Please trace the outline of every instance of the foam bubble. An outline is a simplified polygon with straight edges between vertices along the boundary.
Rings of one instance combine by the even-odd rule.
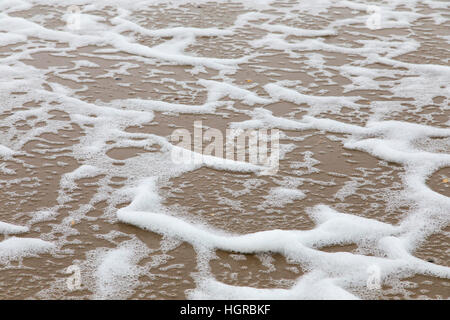
[[[29,231],[28,227],[20,226],[3,222],[0,221],[0,234],[11,234],[24,233]]]

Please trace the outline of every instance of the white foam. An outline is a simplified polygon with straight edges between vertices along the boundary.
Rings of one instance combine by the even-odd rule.
[[[11,149],[5,146],[1,145],[0,146],[0,156],[4,158],[7,158],[13,155],[14,153],[15,152]]]
[[[20,226],[3,222],[0,221],[0,234],[13,234],[24,233],[29,231],[28,227]]]
[[[0,263],[4,264],[11,260],[15,260],[30,256],[34,256],[38,254],[48,252],[55,248],[54,244],[40,239],[28,238],[20,238],[12,237],[7,239],[0,242]]]
[[[139,284],[138,277],[144,274],[145,269],[136,265],[145,255],[149,253],[144,244],[136,242],[131,242],[114,249],[109,250],[99,257],[100,262],[95,273],[96,279],[96,291],[94,297],[96,299],[124,299],[128,297],[134,292],[134,288]]]
[[[400,270],[407,272],[414,269],[440,276],[450,276],[450,269],[429,264],[412,256],[402,244],[401,238],[397,238],[406,228],[393,226],[373,220],[337,212],[325,206],[319,206],[310,213],[318,224],[317,228],[307,231],[297,231],[273,230],[243,235],[227,235],[220,231],[205,227],[195,226],[191,223],[165,214],[140,211],[132,211],[126,208],[119,210],[118,217],[120,221],[132,224],[147,230],[174,237],[190,243],[197,248],[219,249],[228,251],[244,253],[271,252],[280,253],[312,270],[319,270],[338,280],[342,290],[342,286],[358,285],[363,287],[367,278],[366,270],[374,265],[382,271],[383,276],[387,277],[391,274],[399,275]],[[388,254],[388,258],[371,257],[348,253],[325,253],[314,248],[339,244],[357,243],[370,241],[376,244]],[[398,240],[388,242],[387,238]],[[392,252],[401,252],[400,256]],[[350,294],[341,296],[349,298]],[[246,290],[241,288],[240,293]]]
[[[314,272],[303,277],[291,289],[261,289],[250,287],[243,287],[227,285],[212,279],[207,279],[199,282],[197,288],[189,292],[189,299],[217,299],[240,300],[307,300],[316,299],[323,300],[329,299],[334,300],[355,300],[359,298],[336,285],[336,280],[328,278],[319,272]]]
[[[186,4],[207,5],[208,0],[163,1],[79,0],[70,2],[81,6],[81,29],[74,30],[58,24],[53,28],[49,20],[61,16],[63,24],[70,17],[58,0],[9,0],[0,2],[0,46],[16,46],[16,50],[0,56],[0,109],[8,114],[0,120],[0,127],[7,128],[0,140],[0,160],[21,162],[14,157],[32,140],[40,142],[33,151],[51,158],[56,156],[46,152],[42,134],[67,130],[68,122],[52,119],[49,111],[64,111],[84,134],[74,146],[54,148],[53,152],[69,152],[81,165],[61,178],[57,206],[23,214],[32,216],[27,225],[55,220],[59,209],[67,205],[79,179],[100,176],[96,193],[90,202],[71,212],[42,239],[62,233],[57,245],[67,244],[66,238],[79,232],[67,222],[80,219],[100,201],[109,201],[102,217],[113,223],[119,220],[165,236],[160,249],[166,253],[185,241],[193,245],[198,254],[196,282],[197,288],[189,293],[190,298],[308,299],[331,298],[357,299],[349,288],[364,288],[368,267],[380,268],[383,282],[389,283],[390,277],[423,274],[449,278],[450,268],[426,262],[413,256],[414,250],[430,235],[448,225],[449,198],[428,188],[426,180],[438,169],[450,166],[450,154],[417,147],[416,141],[450,137],[447,119],[438,123],[443,127],[402,121],[384,121],[408,109],[398,99],[406,99],[428,123],[436,123],[432,114],[423,115],[424,107],[437,105],[445,116],[448,99],[438,103],[433,98],[448,95],[449,68],[444,62],[412,62],[404,56],[420,49],[423,39],[400,33],[388,35],[367,29],[369,2],[320,0],[279,5],[274,1],[218,0],[219,7],[237,3],[236,19],[224,19],[219,27],[204,19],[207,27],[194,27],[183,21],[147,26],[145,21],[134,14],[161,7],[165,10],[184,8]],[[166,209],[158,192],[158,181],[204,167],[238,173],[262,173],[264,167],[183,150],[157,134],[126,132],[127,127],[149,125],[157,112],[200,117],[211,114],[228,116],[224,110],[251,116],[250,120],[231,124],[234,129],[257,128],[337,133],[344,137],[334,140],[347,149],[358,150],[386,162],[394,162],[402,169],[400,199],[412,207],[396,225],[340,212],[326,206],[311,207],[306,213],[316,224],[312,230],[270,230],[248,234],[230,234]],[[242,253],[278,252],[306,271],[290,289],[261,289],[226,285],[216,281],[207,266],[216,249]],[[129,298],[138,284],[138,276],[149,271],[138,266],[139,260],[149,251],[135,243],[106,250],[94,250],[89,275],[94,278],[89,287],[97,298]],[[131,67],[143,72],[143,81],[170,89],[169,95],[187,96],[189,102],[178,103],[140,98],[88,102],[81,97],[94,82],[120,75],[130,75]],[[433,9],[448,9],[448,3],[436,1],[402,1],[378,3],[382,17],[380,29],[409,27],[418,20],[443,26],[448,18],[435,10],[431,15],[422,10],[424,4]],[[267,212],[273,207],[281,208],[308,200],[309,193],[300,186],[302,182],[280,178],[259,207]],[[38,239],[10,238],[0,242],[0,262],[4,262],[53,250],[54,244]],[[68,67],[34,68],[25,62],[38,52],[73,61]],[[352,120],[361,109],[359,90],[390,92],[384,99],[372,101],[356,126]],[[151,151],[154,143],[162,148],[120,161],[115,161],[105,154],[113,148],[135,147]],[[378,255],[368,256],[361,253],[320,251],[322,247],[349,244],[371,247]],[[98,58],[119,60],[95,79],[86,79],[83,68],[100,68]],[[308,173],[318,172],[314,153],[303,152],[304,160],[291,163],[291,169],[306,168]],[[288,102],[295,105],[294,113],[276,116],[263,107],[276,102]],[[19,17],[16,13],[42,4],[52,6],[56,11],[29,18]],[[262,80],[242,84],[231,75],[247,70],[259,72]],[[358,191],[358,181],[350,180],[334,196],[341,200]],[[160,66],[181,67],[195,80],[170,79],[171,73]],[[27,232],[29,228],[0,222],[0,234]],[[257,182],[244,184],[245,190],[230,192],[235,196],[246,194],[262,185],[262,178],[252,175]],[[324,26],[310,25],[304,15],[324,15]],[[352,17],[330,17],[331,9],[350,8]],[[114,190],[109,184],[111,177],[127,177],[125,186]],[[171,155],[182,150],[192,161],[174,164]],[[285,65],[265,66],[264,59],[270,55],[276,63],[289,59]],[[85,46],[97,46],[95,51],[74,56],[74,52]],[[16,127],[18,121],[24,121],[33,128],[22,133]],[[16,173],[4,162],[0,167],[1,172],[10,175]],[[14,109],[31,101],[40,102],[28,110]],[[114,215],[114,206],[127,201],[132,203]],[[281,134],[282,138],[300,143],[303,138]],[[120,89],[134,91],[134,84],[119,83]],[[335,75],[348,79],[342,86],[334,80]],[[346,122],[329,118],[329,114],[347,117]],[[292,145],[283,145],[282,156],[292,151]],[[296,78],[304,72],[313,83]],[[337,58],[338,65],[329,65],[328,58]],[[81,89],[73,89],[63,83],[82,85]],[[335,86],[342,87],[343,94],[334,94]],[[294,81],[285,80],[285,74],[294,75]],[[214,50],[208,51],[196,51],[196,46]],[[339,65],[347,56],[353,61]],[[42,127],[35,126],[39,120],[46,124]],[[109,13],[101,16],[97,10],[104,10]],[[341,42],[348,34],[352,41]],[[158,256],[155,265],[166,259]],[[57,84],[51,77],[64,79]],[[239,203],[228,199],[239,210]],[[446,36],[434,35],[443,42]],[[113,232],[103,238],[112,240]],[[317,92],[318,83],[326,84]],[[307,113],[297,120],[298,112]],[[344,107],[352,111],[342,113]],[[239,78],[250,75],[239,73]]]
[[[231,84],[208,80],[204,80],[202,79],[197,82],[208,89],[208,102],[214,102],[219,100],[224,97],[228,96],[233,99],[241,100],[246,104],[251,106],[255,104],[267,104],[273,101],[269,99],[263,98],[248,90],[243,89]]]
[[[261,210],[267,207],[283,207],[287,204],[294,202],[296,200],[300,200],[306,197],[305,193],[300,190],[281,187],[275,187],[277,188],[272,188],[267,196],[265,196],[265,201],[258,206]]]
[[[311,107],[308,112],[311,114],[316,114],[328,110],[335,110],[339,111],[343,106],[350,107],[355,107],[355,98],[345,97],[321,96],[315,96],[307,95],[303,94],[291,89],[285,88],[277,84],[268,84],[263,87],[269,94],[273,99],[289,101],[299,105],[303,103],[307,104]]]

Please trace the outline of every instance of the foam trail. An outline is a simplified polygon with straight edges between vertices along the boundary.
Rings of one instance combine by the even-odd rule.
[[[31,256],[35,256],[36,254],[48,252],[55,248],[54,244],[40,239],[28,238],[20,238],[12,237],[7,239],[0,242],[0,263],[4,264],[5,263],[11,260],[16,260],[25,257]]]
[[[398,290],[396,280],[420,275],[449,280],[450,270],[441,259],[446,249],[429,250],[432,235],[445,235],[449,222],[450,201],[447,192],[450,132],[448,88],[450,69],[444,56],[449,38],[443,31],[448,21],[448,2],[421,0],[383,2],[331,0],[291,2],[239,0],[179,0],[138,0],[131,3],[121,0],[1,0],[0,5],[0,131],[0,187],[5,216],[0,223],[0,262],[6,269],[15,266],[12,261],[49,252],[49,261],[57,266],[61,257],[79,259],[86,287],[82,298],[120,299],[139,297],[164,298],[171,297],[241,299],[351,299],[366,297],[368,268],[380,270],[381,283]],[[270,168],[189,151],[170,142],[169,134],[198,120],[238,132],[244,129],[279,129],[283,142],[278,174],[266,176]],[[222,283],[213,267],[217,250],[250,254],[279,253],[289,263],[295,264],[294,280],[270,281],[275,287],[289,281],[291,288],[263,289]],[[63,298],[68,294],[64,281],[46,282],[45,277],[32,276],[26,292],[38,292],[33,298]],[[141,235],[123,231],[122,222],[162,235],[161,243],[140,243]],[[176,248],[184,240],[195,250],[193,271]],[[80,29],[69,28],[71,17],[67,7],[73,3],[80,8]],[[41,238],[8,238],[9,234],[39,233]],[[197,288],[182,293],[183,283],[193,277]],[[188,276],[169,275],[175,269],[196,273]],[[332,202],[321,206],[328,191]],[[372,13],[375,8],[381,16],[378,22]],[[163,273],[168,281],[154,280]],[[173,258],[177,264],[161,266]],[[150,279],[149,283],[140,282],[142,275]],[[176,203],[165,208],[165,201]]]
[[[213,279],[209,279],[200,281],[197,288],[189,293],[189,298],[198,300],[207,299],[249,300],[257,299],[258,300],[324,300],[358,300],[358,297],[344,290],[335,284],[335,280],[327,278],[324,279],[324,275],[319,272],[313,272],[299,279],[296,285],[289,289],[261,289],[250,287],[240,287],[227,285],[219,282]]]
[[[0,221],[0,234],[4,234],[8,235],[9,234],[13,234],[24,233],[29,231],[29,229],[28,227],[20,226],[3,222]]]

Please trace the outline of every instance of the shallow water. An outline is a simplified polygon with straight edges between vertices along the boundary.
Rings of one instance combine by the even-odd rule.
[[[376,7],[364,1],[188,1],[96,1],[8,0],[0,2],[0,298],[45,299],[182,299],[187,298],[356,299],[448,299],[450,295],[449,240],[450,202],[449,3],[442,1],[378,1]],[[227,129],[279,130],[279,163],[276,171],[268,175],[262,164],[249,164],[253,152],[245,145],[244,161],[221,161],[218,154],[195,162],[174,163],[172,155],[176,144],[170,137],[177,128],[195,134],[200,120],[203,132],[212,127],[225,135]],[[186,146],[198,152],[195,138]],[[269,152],[275,152],[275,144],[269,144]]]

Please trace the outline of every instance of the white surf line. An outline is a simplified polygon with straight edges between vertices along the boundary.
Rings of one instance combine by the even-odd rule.
[[[119,33],[122,33],[126,31],[134,31],[144,35],[155,37],[170,37],[179,36],[210,37],[228,36],[234,34],[234,32],[230,30],[221,29],[215,28],[206,28],[184,27],[178,27],[158,29],[148,29],[139,25],[138,24],[118,16],[111,19],[110,22],[115,25],[113,30]]]
[[[39,239],[31,238],[22,238],[12,237],[7,239],[0,242],[0,264],[5,264],[12,260],[15,260],[30,256],[34,256],[38,254],[48,252],[55,248],[55,246],[53,243]]]
[[[341,300],[359,300],[360,298],[338,286],[340,279],[330,278],[323,272],[317,271],[312,271],[300,277],[292,287],[288,289],[267,289],[243,286],[235,286],[222,283],[216,280],[212,277],[204,279],[196,279],[197,287],[188,293],[188,298],[194,300],[203,299],[242,300],[301,300],[305,299],[310,300],[322,299]]]
[[[213,114],[218,107],[226,105],[226,102],[222,102],[218,101],[207,102],[201,105],[179,104],[171,103],[157,100],[139,99],[133,98],[135,99],[126,99],[114,100],[106,104],[107,106],[118,107],[125,106],[154,111],[165,112],[173,112],[187,114],[185,113],[194,114]]]
[[[8,235],[10,234],[14,234],[25,233],[29,231],[29,228],[24,226],[20,226],[4,222],[0,221],[0,234]]]
[[[411,251],[430,234],[450,220],[448,213],[450,209],[450,198],[431,190],[426,183],[428,176],[438,169],[450,166],[450,155],[418,150],[412,147],[412,142],[417,139],[427,137],[450,137],[450,129],[433,127],[419,124],[397,121],[390,121],[370,122],[364,127],[344,123],[329,119],[320,119],[308,116],[304,116],[300,121],[276,117],[268,110],[259,108],[254,110],[253,119],[231,125],[235,128],[278,128],[286,130],[304,130],[313,129],[330,132],[345,133],[350,135],[343,147],[348,149],[359,150],[381,159],[397,163],[404,166],[406,173],[404,178],[405,196],[419,206],[401,222],[408,227],[403,236],[409,240],[408,250]]]
[[[316,96],[303,94],[295,90],[284,87],[274,83],[271,83],[264,86],[264,88],[271,98],[278,101],[282,100],[290,102],[297,104],[301,104],[303,103],[308,104],[311,108],[307,110],[318,113],[325,110],[338,110],[344,106],[357,109],[361,106],[354,102],[360,99],[360,97],[352,97],[330,96]]]
[[[278,25],[265,23],[256,26],[270,32],[280,32],[286,36],[291,35],[305,37],[320,37],[333,35],[337,35],[336,30],[329,28],[317,30],[318,29],[305,29],[292,27],[284,25]]]
[[[271,169],[260,165],[256,165],[248,162],[238,161],[214,156],[210,155],[206,155],[171,144],[166,138],[155,135],[148,135],[155,139],[161,146],[163,151],[168,151],[174,158],[171,160],[181,161],[181,163],[186,169],[190,167],[190,171],[194,170],[203,166],[218,170],[232,171],[237,172],[252,172],[258,174],[262,174],[266,171]]]
[[[410,240],[406,239],[411,233],[411,224],[405,223],[395,226],[371,219],[340,213],[326,206],[317,206],[309,214],[318,225],[313,229],[305,231],[291,230],[271,230],[242,235],[233,235],[190,221],[158,212],[163,210],[153,179],[139,186],[131,204],[117,212],[117,220],[160,234],[188,242],[200,251],[220,249],[230,252],[248,253],[275,252],[301,264],[305,270],[318,270],[324,273],[320,281],[328,279],[333,283],[337,281],[344,287],[350,283],[364,285],[367,278],[367,268],[375,266],[381,270],[383,277],[387,278],[391,275],[426,274],[444,278],[450,278],[450,268],[433,264],[417,258],[411,254]],[[366,256],[344,252],[330,253],[317,250],[317,248],[333,245],[342,245],[361,242],[372,241],[386,254],[386,258]],[[293,288],[286,291],[249,291],[244,287],[231,287],[227,288],[239,290],[239,297],[246,292],[253,294],[272,294],[291,297],[298,296],[298,288]],[[195,291],[192,297],[198,296],[195,292],[201,295],[203,279]],[[299,281],[306,277],[302,276]]]
[[[134,210],[145,204],[140,196],[135,198],[142,202],[137,206],[137,202],[116,212],[119,221],[134,225],[146,230],[178,239],[190,243],[195,247],[224,250],[230,252],[249,253],[270,252],[279,253],[290,259],[299,263],[307,270],[321,270],[331,275],[340,276],[350,276],[357,281],[361,281],[366,278],[366,269],[376,264],[383,272],[385,276],[407,270],[411,272],[426,273],[442,277],[450,277],[450,268],[434,265],[414,257],[398,246],[398,238],[392,236],[401,232],[402,227],[396,227],[370,219],[338,213],[325,206],[318,206],[316,210],[330,211],[322,216],[322,221],[316,228],[306,231],[284,230],[274,230],[259,232],[243,235],[229,235],[224,232],[187,222],[175,217],[164,214]],[[388,258],[374,257],[348,253],[344,252],[332,253],[323,252],[312,248],[314,245],[318,247],[359,242],[372,238],[385,246],[384,251],[388,253]],[[393,256],[392,252],[399,252],[403,254]],[[155,201],[154,197],[147,198]]]
[[[412,141],[423,136],[434,137],[450,137],[450,129],[444,128],[438,128],[426,125],[400,121],[391,120],[385,121],[376,121],[368,122],[365,127],[346,123],[331,119],[323,118],[317,118],[310,116],[305,116],[300,120],[296,120],[273,116],[271,111],[263,108],[256,108],[248,114],[253,117],[253,119],[240,122],[233,122],[231,127],[246,129],[251,128],[255,129],[262,128],[277,128],[287,130],[301,130],[316,129],[331,132],[352,134],[357,136],[368,137],[385,136],[391,139],[401,139],[407,141]]]
[[[0,158],[10,158],[13,154],[14,156],[15,151],[10,148],[0,144]]]
[[[399,61],[391,58],[382,57],[378,56],[374,61],[391,66],[395,68],[407,68],[411,72],[420,72],[424,74],[444,77],[448,82],[448,77],[450,77],[450,67],[446,65],[429,64],[411,63]]]
[[[184,54],[182,49],[191,43],[195,38],[191,41],[184,39],[179,39],[166,43],[163,51],[158,49],[158,46],[152,48],[136,43],[130,42],[128,38],[112,31],[98,30],[97,35],[85,34],[79,35],[71,32],[48,29],[38,24],[19,17],[11,17],[4,13],[0,14],[0,31],[3,31],[28,37],[35,37],[46,40],[65,42],[75,48],[82,46],[93,45],[105,45],[109,44],[115,48],[131,54],[147,57],[156,58],[165,61],[170,61],[182,65],[203,66],[218,70],[234,70],[238,64],[248,61],[248,57],[244,57],[233,59],[225,59],[202,57],[198,57]]]
[[[284,37],[291,35],[305,37],[318,37],[334,35],[338,34],[334,29],[329,27],[324,29],[308,29],[300,28],[284,25],[274,23],[278,17],[278,15],[264,13],[252,11],[252,12],[243,13],[237,17],[232,28],[231,29],[236,32],[237,29],[242,28],[249,26],[271,32],[275,32],[282,33]],[[263,20],[267,20],[269,21],[261,24],[251,24],[250,21],[260,21]]]

